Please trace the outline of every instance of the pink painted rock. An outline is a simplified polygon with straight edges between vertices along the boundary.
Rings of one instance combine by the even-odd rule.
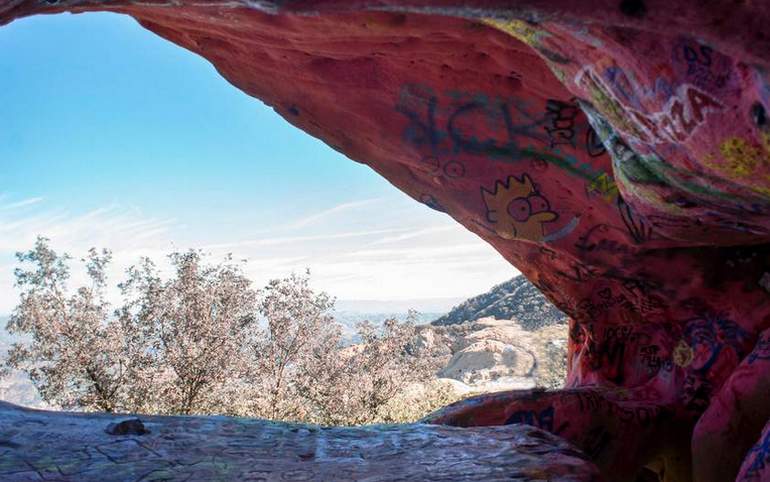
[[[736,482],[765,482],[770,481],[770,423],[768,423],[761,435],[757,444],[751,449],[742,466]]]
[[[446,213],[491,244],[571,317],[568,389],[557,393],[516,392],[468,401],[438,413],[431,421],[464,426],[521,422],[541,426],[577,444],[597,461],[611,480],[634,480],[645,465],[664,472],[666,480],[733,481],[768,418],[767,343],[758,337],[770,324],[770,91],[768,72],[770,68],[770,3],[685,0],[521,0],[418,0],[178,1],[0,0],[0,24],[30,14],[108,10],[132,15],[146,28],[209,59],[236,87],[267,102],[293,124],[375,170],[418,201]],[[737,394],[746,394],[757,411],[749,415]]]

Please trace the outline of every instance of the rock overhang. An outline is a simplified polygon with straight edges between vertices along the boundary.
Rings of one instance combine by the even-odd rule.
[[[764,414],[767,366],[766,330],[770,325],[770,248],[770,124],[768,120],[770,41],[764,34],[770,7],[757,3],[638,0],[575,2],[565,0],[508,2],[482,1],[297,1],[293,2],[121,1],[0,1],[0,24],[30,14],[105,10],[132,15],[147,29],[206,58],[236,87],[268,103],[290,122],[357,161],[367,164],[416,200],[449,215],[495,247],[572,319],[568,385],[572,391],[457,408],[434,419],[445,423],[494,424],[525,420],[575,442],[611,473],[630,473],[654,459],[666,460],[672,473],[686,481],[690,437],[697,472],[717,460],[731,473],[760,434],[761,425],[721,445],[715,441],[745,417],[733,393]],[[675,427],[683,439],[671,446],[656,445],[662,426]],[[748,454],[752,464],[767,454],[759,450]]]

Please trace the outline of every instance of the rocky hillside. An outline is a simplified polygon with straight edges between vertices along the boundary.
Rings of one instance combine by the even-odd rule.
[[[530,317],[525,325],[516,319],[497,319],[489,317],[444,325],[428,324],[418,326],[414,345],[416,349],[436,357],[437,370],[435,379],[446,384],[448,401],[472,394],[505,390],[541,387],[554,389],[563,386],[566,370],[567,327],[561,322],[562,318],[550,317],[539,323],[535,318],[537,313],[548,312],[539,307],[550,308],[552,312],[559,313],[542,298],[524,297],[526,310],[511,309]],[[33,408],[49,408],[41,399],[31,382],[23,373],[13,372],[8,377],[0,378],[0,399]],[[460,306],[481,306],[476,300],[497,293],[497,298],[512,303],[515,298],[502,293],[509,282],[498,286],[485,295],[468,300]],[[0,329],[0,355],[4,354],[13,339]],[[370,313],[359,316],[378,322],[379,318]],[[526,293],[525,289],[513,293]]]
[[[29,379],[24,373],[15,370],[0,378],[0,400],[6,401],[33,408],[48,408],[48,406],[41,400],[37,391]],[[12,343],[18,339],[11,336],[5,329],[7,321],[7,317],[0,317],[0,360],[4,358]]]
[[[446,326],[424,325],[418,328],[417,348],[429,351],[440,358],[439,363],[441,367],[436,374],[438,379],[450,382],[458,393],[476,393],[515,389],[524,389],[536,387],[559,388],[563,386],[566,370],[567,328],[563,325],[546,326],[535,330],[526,330],[515,320],[498,320],[490,317],[468,322]]]
[[[449,313],[434,320],[432,325],[452,325],[480,319],[486,317],[491,317],[501,320],[516,320],[524,330],[534,330],[548,326],[566,324],[568,318],[547,300],[541,292],[523,276],[517,276],[508,281],[495,286],[490,291],[469,299],[453,308]]]

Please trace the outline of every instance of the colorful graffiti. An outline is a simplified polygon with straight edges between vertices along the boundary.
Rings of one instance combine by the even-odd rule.
[[[528,175],[524,174],[521,178],[510,176],[504,181],[496,181],[491,189],[481,188],[482,198],[486,207],[486,219],[494,225],[495,232],[503,239],[521,239],[533,241],[541,241],[545,236],[544,224],[553,222],[558,218],[558,214],[551,210],[549,202],[536,188]]]
[[[744,366],[758,370],[747,386],[764,388],[767,340],[758,336],[770,324],[770,118],[770,57],[766,29],[770,21],[768,2],[656,2],[650,1],[582,2],[423,2],[419,15],[399,2],[386,2],[388,11],[374,11],[360,2],[267,2],[269,13],[239,4],[195,4],[182,0],[159,11],[156,3],[114,0],[109,9],[136,16],[141,24],[208,58],[229,81],[272,106],[288,120],[374,170],[429,207],[444,212],[483,237],[571,316],[568,388],[554,392],[516,392],[465,401],[428,420],[443,423],[528,423],[552,430],[590,455],[612,480],[636,480],[642,467],[663,463],[670,479],[689,482],[689,467],[676,467],[676,461],[691,460],[709,470],[721,462],[733,478],[739,467],[718,457],[734,451],[739,461],[757,441],[762,422],[749,423],[753,438],[747,446],[717,440],[700,454],[693,434],[697,423],[721,418],[708,410],[715,406],[731,417],[745,409],[728,404],[732,387],[727,381]],[[0,2],[1,24],[30,13],[108,8],[101,2]],[[767,473],[765,441],[750,460]],[[767,406],[767,389],[756,397]]]
[[[602,79],[589,67],[581,71],[576,78],[576,83],[590,92],[598,109],[605,113],[611,113],[610,120],[620,131],[631,139],[645,144],[678,143],[689,139],[703,123],[709,113],[716,113],[724,109],[724,105],[715,98],[692,85],[681,85],[660,112],[646,113],[624,105],[604,83]]]

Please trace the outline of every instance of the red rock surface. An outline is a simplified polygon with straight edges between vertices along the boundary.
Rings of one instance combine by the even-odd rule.
[[[734,480],[744,457],[752,466],[742,480],[770,480],[765,444],[753,449],[770,414],[767,339],[757,340],[770,323],[770,93],[767,70],[770,63],[769,2],[621,0],[485,1],[228,1],[63,1],[0,0],[0,24],[25,15],[65,11],[109,10],[133,15],[146,28],[209,59],[236,87],[267,102],[293,124],[377,171],[413,198],[446,213],[491,244],[572,318],[568,389],[557,393],[512,393],[465,402],[437,414],[431,421],[465,426],[522,422],[543,427],[577,444],[602,467],[609,480],[632,480],[644,464],[665,471],[666,480],[686,480],[711,481]]]

